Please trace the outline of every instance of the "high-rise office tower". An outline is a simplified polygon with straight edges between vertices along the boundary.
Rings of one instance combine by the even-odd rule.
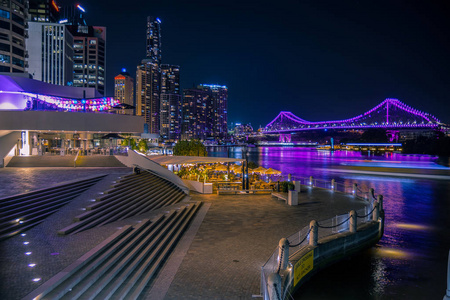
[[[160,100],[160,134],[163,139],[171,141],[177,140],[180,138],[181,128],[181,121],[182,99],[180,92],[180,67],[176,65],[161,64],[161,91]]]
[[[227,110],[228,94],[228,90],[226,86],[214,85],[201,84],[197,88],[201,89],[207,92],[211,97],[209,105],[209,116],[211,124],[211,131],[214,137],[221,139],[226,137],[228,132],[227,127]]]
[[[182,125],[182,130],[181,139],[186,140],[198,139],[203,140],[211,136],[211,129],[208,125],[209,121],[208,114],[208,108],[210,101],[210,97],[206,91],[195,88],[185,89],[183,91]]]
[[[149,59],[154,63],[161,64],[161,23],[160,19],[152,16],[147,16],[147,31],[146,36],[147,40],[146,45],[146,55],[147,59]]]
[[[134,107],[134,80],[126,70],[122,68],[122,72],[114,78],[115,80],[115,99],[120,101],[120,103],[127,104]],[[129,114],[133,114],[133,110],[124,110],[125,113]]]
[[[28,1],[18,0],[0,0],[0,72],[17,73],[25,73],[27,65],[26,60],[25,40],[27,36],[26,27],[27,23],[26,18]]]
[[[105,91],[106,56],[106,27],[73,25],[67,25],[67,27],[73,36],[74,41],[73,48],[74,52],[73,61],[74,76],[73,85],[76,87],[94,87],[103,95]]]
[[[60,18],[60,9],[57,4],[54,0],[29,0],[28,19],[29,21],[38,22],[46,22],[55,23],[59,22]]]
[[[155,134],[160,134],[160,105],[161,83],[161,31],[160,27],[161,21],[157,18],[149,16],[147,19],[146,46],[146,57],[137,68],[136,79],[136,115],[144,116],[148,129],[148,133]]]
[[[32,75],[34,79],[58,85],[73,85],[73,36],[64,25],[56,23],[28,22],[29,27],[28,31],[29,37],[26,44],[26,48],[29,54],[28,63],[28,73]]]
[[[227,86],[209,85],[202,84],[197,86],[197,88],[187,89],[183,90],[183,114],[182,118],[183,122],[182,127],[182,139],[199,139],[216,138],[221,139],[227,136]]]
[[[159,73],[160,66],[152,61],[151,59],[144,59],[137,68],[136,79],[136,115],[144,116],[148,129],[148,133],[155,134],[159,134],[160,97],[160,71]]]

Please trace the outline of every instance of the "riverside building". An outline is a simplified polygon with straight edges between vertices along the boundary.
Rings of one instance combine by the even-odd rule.
[[[219,139],[227,138],[227,106],[228,90],[226,86],[202,84],[194,88],[183,90],[183,108],[182,139],[198,139],[202,140],[210,138]]]
[[[123,133],[140,134],[144,125],[144,120],[140,117],[108,113],[119,102],[112,97],[104,97],[93,88],[84,88],[54,85],[19,76],[0,75],[0,166],[5,165],[12,156],[42,155],[49,153],[63,155],[81,150],[86,153],[97,153],[105,144],[104,136],[111,133]]]
[[[177,65],[161,64],[161,85],[160,118],[160,135],[164,140],[172,142],[180,138],[181,130],[181,121],[182,99],[180,92],[180,67]]]

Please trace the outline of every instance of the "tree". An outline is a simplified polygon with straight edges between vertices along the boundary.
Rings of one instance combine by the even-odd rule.
[[[145,139],[141,139],[138,144],[137,147],[138,148],[140,152],[145,153],[148,151],[148,147],[147,142]]]
[[[175,146],[173,150],[174,155],[181,156],[207,156],[207,153],[206,148],[200,141],[196,140],[191,140],[193,141],[179,141]]]

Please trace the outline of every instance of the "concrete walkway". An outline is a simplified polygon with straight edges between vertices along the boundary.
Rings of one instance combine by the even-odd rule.
[[[272,199],[270,195],[191,195],[194,201],[200,200],[211,204],[209,209],[182,262],[164,299],[252,299],[252,295],[260,295],[260,273],[261,267],[271,255],[277,246],[280,239],[294,233],[308,224],[313,219],[320,220],[364,207],[364,203],[349,196],[315,188],[313,192],[309,190],[300,194],[299,206],[294,207],[288,206],[282,201]],[[171,259],[166,266],[171,268]]]

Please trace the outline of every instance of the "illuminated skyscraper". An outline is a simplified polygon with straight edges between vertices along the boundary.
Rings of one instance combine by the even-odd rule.
[[[146,57],[137,68],[136,79],[136,115],[144,116],[148,129],[148,133],[153,134],[160,134],[160,116],[161,72],[161,36],[160,19],[149,16],[147,19],[146,46]]]
[[[182,139],[199,139],[203,140],[209,138],[222,139],[227,136],[227,106],[228,90],[226,86],[200,84],[195,88],[183,90],[183,114],[182,118],[183,122],[182,127]]]
[[[25,39],[27,36],[26,28],[27,2],[22,0],[18,1],[14,0],[0,0],[0,72],[17,73],[24,73],[27,66],[26,60]]]
[[[160,127],[160,134],[163,139],[172,141],[180,139],[181,127],[181,120],[182,98],[180,94],[180,67],[176,65],[161,64],[161,82]]]
[[[145,117],[145,122],[148,127],[148,133],[155,134],[159,134],[160,96],[160,71],[159,73],[160,66],[152,61],[151,59],[144,59],[137,68],[136,79],[136,115],[143,116]]]
[[[115,99],[120,101],[120,103],[128,104],[129,105],[134,106],[134,80],[130,75],[124,68],[121,73],[115,77]],[[132,114],[134,110],[124,110],[128,114]]]
[[[103,95],[105,92],[106,55],[106,27],[69,25],[67,27],[73,36],[74,40],[73,51],[74,49],[73,62],[74,76],[73,85],[76,87],[94,87]]]
[[[146,39],[147,37],[146,46],[146,55],[147,59],[150,59],[152,63],[156,63],[159,67],[161,64],[161,20],[152,16],[147,16],[147,28]]]

